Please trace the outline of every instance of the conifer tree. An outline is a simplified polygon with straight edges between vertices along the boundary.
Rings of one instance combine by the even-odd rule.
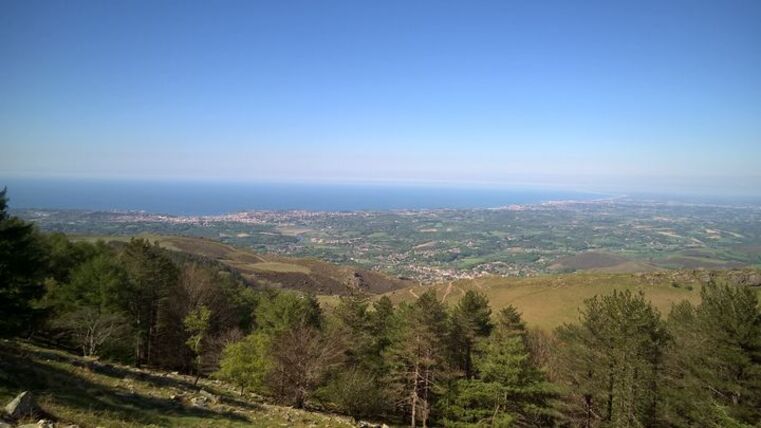
[[[722,285],[710,283],[701,290],[702,301],[696,308],[686,302],[674,306],[669,317],[668,326],[674,341],[667,358],[667,407],[669,422],[676,426],[692,426],[706,424],[725,426],[756,423],[761,420],[761,314],[756,293],[750,287]]]
[[[449,321],[444,305],[437,299],[433,289],[421,295],[414,304],[401,306],[396,312],[398,324],[390,346],[386,354],[389,366],[389,381],[391,395],[395,397],[398,406],[408,414],[411,426],[415,427],[419,423],[424,427],[428,426],[434,404],[439,394],[439,388],[449,378],[449,368],[447,364],[445,335]]]
[[[452,352],[454,366],[463,372],[464,377],[468,379],[474,377],[473,360],[473,354],[476,350],[477,341],[489,335],[493,327],[490,319],[491,311],[486,296],[469,289],[453,309],[449,345]]]
[[[9,214],[7,205],[6,188],[0,191],[0,315],[0,336],[11,336],[27,333],[36,313],[31,304],[34,300],[42,296],[44,290],[42,283],[47,267],[47,259],[43,245],[33,225]]]
[[[663,372],[663,355],[668,337],[658,312],[644,298],[642,294],[636,295],[628,290],[586,300],[579,325],[564,325],[558,329],[560,364],[561,375],[568,388],[568,394],[572,397],[571,416],[577,419],[579,425],[587,427],[601,423],[605,426],[622,427],[652,426],[659,423],[661,414],[659,406],[663,397],[661,377]]]
[[[462,379],[455,382],[444,406],[446,421],[449,425],[457,426],[471,424],[484,424],[490,426],[525,426],[542,427],[552,425],[556,415],[551,403],[557,392],[545,379],[541,371],[533,365],[527,346],[526,329],[515,307],[509,306],[500,312],[491,335],[479,344],[480,352],[475,360],[475,379]]]
[[[168,300],[176,287],[179,273],[177,268],[174,264],[163,252],[157,243],[151,244],[146,240],[132,238],[122,253],[120,259],[127,272],[129,283],[120,293],[123,306],[131,318],[136,332],[135,355],[135,362],[139,365],[145,363],[152,365],[159,355],[156,351],[157,340],[169,325],[164,322],[167,314],[167,306]]]

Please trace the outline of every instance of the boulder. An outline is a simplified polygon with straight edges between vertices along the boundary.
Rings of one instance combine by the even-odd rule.
[[[10,403],[8,403],[5,408],[5,412],[11,417],[15,419],[20,419],[20,418],[37,414],[40,410],[31,392],[25,391],[16,396]]]

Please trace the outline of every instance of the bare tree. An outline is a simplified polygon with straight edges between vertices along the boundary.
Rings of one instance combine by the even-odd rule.
[[[320,384],[328,370],[337,366],[344,360],[345,346],[342,340],[335,335],[323,334],[310,326],[296,326],[278,335],[272,345],[271,354],[274,366],[268,377],[268,383],[272,392],[282,400],[290,402],[297,408],[303,408],[306,401],[310,395]]]
[[[110,312],[106,313],[100,311],[94,308],[85,307],[66,314],[59,318],[55,323],[59,328],[66,330],[80,347],[84,356],[92,356],[97,355],[101,348],[107,341],[120,335],[126,330],[126,320],[122,315]]]

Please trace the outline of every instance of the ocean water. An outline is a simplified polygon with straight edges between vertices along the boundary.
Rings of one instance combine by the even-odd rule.
[[[285,210],[298,209],[322,211],[383,210],[452,208],[487,208],[518,204],[537,203],[552,200],[585,200],[605,197],[600,194],[552,190],[445,187],[394,185],[351,185],[263,183],[186,182],[106,180],[0,179],[0,188],[7,185],[10,208],[70,209],[134,211],[178,215],[212,215],[251,210]]]

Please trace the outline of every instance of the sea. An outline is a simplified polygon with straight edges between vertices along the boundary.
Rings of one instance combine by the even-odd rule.
[[[456,208],[491,208],[519,204],[531,204],[549,201],[601,199],[609,196],[604,194],[547,189],[428,185],[362,184],[252,183],[169,181],[0,178],[0,188],[6,186],[11,209],[76,209],[100,211],[143,211],[147,213],[189,216],[217,215],[252,210],[309,210],[313,211],[402,210]]]

